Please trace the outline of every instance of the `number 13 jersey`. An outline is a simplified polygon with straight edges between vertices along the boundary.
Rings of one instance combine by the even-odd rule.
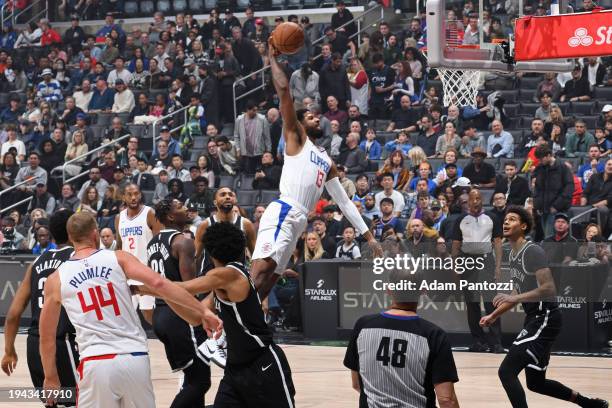
[[[314,208],[322,193],[328,174],[331,169],[332,161],[325,151],[316,146],[308,139],[307,139],[299,154],[293,156],[285,155],[280,184],[280,199],[299,208],[307,214]]]
[[[125,273],[117,261],[115,252],[108,250],[99,250],[85,258],[68,260],[58,268],[61,284],[61,301],[76,331],[76,338],[81,358],[109,354],[124,354],[148,351],[146,336],[132,303],[132,297]]]

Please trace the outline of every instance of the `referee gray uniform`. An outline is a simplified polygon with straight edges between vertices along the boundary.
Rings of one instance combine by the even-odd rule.
[[[348,368],[359,373],[360,381],[360,408],[377,408],[394,407],[417,408],[436,408],[436,399],[434,385],[449,382],[458,382],[458,377],[450,344],[444,331],[435,325],[417,316],[400,316],[384,313],[362,317],[356,322],[343,364]]]
[[[462,214],[456,221],[452,237],[454,246],[460,243],[460,257],[469,258],[484,258],[484,268],[480,270],[476,269],[467,270],[459,278],[473,282],[495,281],[495,260],[493,254],[493,240],[502,237],[503,233],[501,224],[497,220],[497,216],[493,213],[481,211],[478,215],[468,213]],[[469,326],[474,342],[470,348],[471,351],[487,351],[487,349],[494,349],[491,351],[501,351],[501,323],[499,319],[491,326],[488,339],[479,323],[481,318],[480,297],[480,291],[463,290]],[[492,303],[492,294],[483,293],[485,310],[488,315],[495,309]]]

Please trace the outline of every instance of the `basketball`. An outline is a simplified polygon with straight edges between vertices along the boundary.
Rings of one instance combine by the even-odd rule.
[[[291,22],[284,22],[274,29],[272,33],[272,42],[275,48],[282,54],[295,54],[304,44],[304,33],[302,28],[298,24]]]

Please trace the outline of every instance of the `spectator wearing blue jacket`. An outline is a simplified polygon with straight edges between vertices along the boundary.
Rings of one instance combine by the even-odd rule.
[[[20,108],[20,99],[18,95],[12,95],[10,99],[9,105],[1,111],[0,116],[0,123],[7,124],[11,123],[13,124],[17,124],[20,116],[23,114],[23,109]]]
[[[174,155],[181,155],[181,149],[179,144],[176,139],[171,136],[170,129],[167,125],[163,125],[160,129],[160,139],[166,141],[168,144],[168,154],[171,158]],[[157,148],[157,144],[155,142],[153,151],[151,156],[157,156],[158,154]]]
[[[581,181],[583,189],[585,188],[591,176],[597,173],[604,173],[605,169],[605,162],[600,162],[601,156],[601,152],[597,144],[594,144],[589,147],[588,155],[589,155],[588,159],[585,159],[585,163],[579,167],[577,174],[578,177]]]
[[[428,181],[428,190],[430,195],[432,195],[437,187],[437,185],[432,178],[432,165],[428,162],[424,161],[419,164],[418,171],[418,176],[414,177],[411,181],[408,188],[412,191],[416,191],[416,186],[419,180],[423,179]]]
[[[503,126],[500,120],[494,120],[492,123],[492,129],[493,133],[488,137],[487,144],[487,157],[492,158],[512,158],[514,150],[514,140],[512,135],[508,132],[503,130]]]
[[[364,151],[368,160],[380,160],[382,153],[382,147],[380,143],[376,139],[376,131],[370,127],[366,133],[366,139],[360,143],[359,148]]]
[[[49,102],[55,102],[63,100],[63,96],[61,86],[59,82],[53,78],[53,71],[49,68],[44,68],[41,75],[43,79],[37,86],[37,99]]]
[[[106,80],[102,79],[98,79],[96,83],[96,88],[93,92],[93,94],[88,106],[88,112],[103,111],[110,111],[114,103],[115,91],[107,86]]]
[[[96,32],[96,37],[105,37],[110,34],[112,30],[116,30],[119,35],[121,43],[125,39],[126,35],[122,28],[118,25],[114,23],[114,15],[110,12],[106,14],[105,21],[105,25]]]
[[[404,132],[400,132],[395,140],[387,142],[384,147],[385,151],[385,157],[389,156],[393,151],[397,150],[401,150],[404,155],[407,155],[412,146],[409,142],[408,134]]]

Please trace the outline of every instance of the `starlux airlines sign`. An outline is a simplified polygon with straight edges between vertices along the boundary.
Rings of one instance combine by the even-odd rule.
[[[577,58],[591,56],[612,55],[612,11],[594,11],[596,12],[540,17],[524,17],[516,20],[515,39],[515,60],[520,61],[567,58]]]

